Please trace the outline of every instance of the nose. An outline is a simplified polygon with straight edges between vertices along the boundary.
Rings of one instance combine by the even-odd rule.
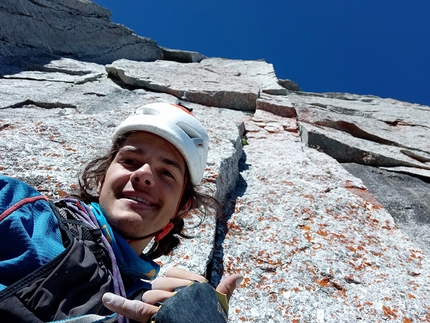
[[[152,186],[155,184],[155,180],[150,165],[146,163],[132,173],[130,178],[133,185],[137,184],[138,185],[143,185]]]

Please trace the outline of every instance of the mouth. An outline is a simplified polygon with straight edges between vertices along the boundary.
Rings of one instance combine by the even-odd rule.
[[[124,197],[130,200],[136,201],[142,203],[143,203],[149,206],[154,206],[155,204],[150,202],[147,200],[140,197],[128,196],[126,197]]]
[[[121,198],[130,201],[128,202],[134,204],[134,207],[157,207],[159,204],[155,198],[149,193],[145,192],[140,192],[140,193],[133,191],[128,191],[126,190],[121,193]]]

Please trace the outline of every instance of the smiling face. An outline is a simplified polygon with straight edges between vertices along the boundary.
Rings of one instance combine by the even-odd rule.
[[[181,210],[177,210],[183,191],[186,179],[186,164],[181,154],[174,146],[164,139],[151,133],[139,131],[128,136],[120,147],[99,186],[99,203],[103,210],[109,223],[113,227],[126,238],[138,238],[155,232],[161,229],[176,215],[177,211],[181,212],[186,211],[186,207]],[[138,248],[143,249],[150,239],[146,239]]]

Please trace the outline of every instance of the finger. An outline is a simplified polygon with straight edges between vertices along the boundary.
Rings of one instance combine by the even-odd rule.
[[[152,283],[152,289],[154,290],[158,290],[171,291],[178,287],[188,285],[191,281],[187,279],[176,278],[170,277],[162,277],[155,279]]]
[[[141,301],[133,300],[129,300],[123,297],[116,295],[112,293],[105,293],[102,298],[103,303],[106,307],[112,311],[117,313],[123,316],[139,322],[146,322],[158,311],[158,307],[145,303]]]
[[[168,291],[158,290],[149,290],[142,295],[142,301],[149,304],[154,304],[159,303],[172,296],[173,293]]]
[[[227,299],[228,301],[231,297],[235,289],[243,280],[243,276],[239,274],[234,274],[230,276],[221,281],[216,290],[221,293],[227,295]]]
[[[195,280],[201,282],[207,282],[206,278],[200,275],[192,273],[188,271],[179,268],[173,267],[166,271],[165,276],[167,277],[182,278],[180,279]]]

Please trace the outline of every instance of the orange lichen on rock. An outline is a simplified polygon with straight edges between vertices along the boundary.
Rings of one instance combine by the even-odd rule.
[[[330,282],[329,278],[327,277],[322,278],[324,279],[316,280],[316,282],[317,284],[322,287],[330,287],[333,285]]]
[[[349,180],[347,180],[344,185],[345,188],[352,193],[360,197],[366,202],[370,203],[371,204],[373,209],[380,209],[384,208],[382,204],[377,201],[375,197],[366,189],[362,188],[358,188]]]
[[[384,312],[385,315],[390,319],[397,319],[398,315],[394,312],[397,312],[397,310],[392,310],[391,308],[384,306],[382,306],[382,308]]]

